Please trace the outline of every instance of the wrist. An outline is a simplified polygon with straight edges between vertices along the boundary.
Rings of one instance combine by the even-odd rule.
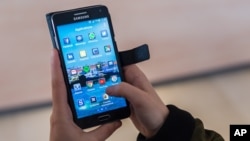
[[[191,140],[192,135],[194,130],[195,125],[195,121],[191,114],[176,107],[172,105],[169,105],[167,106],[170,112],[163,124],[162,126],[155,135],[149,138],[143,134],[142,133],[137,137],[137,141],[146,141],[144,140],[151,141],[163,141],[167,140],[171,141],[182,140]]]
[[[148,139],[156,135],[162,127],[167,119],[169,114],[169,110],[167,106],[166,108],[164,105],[160,111],[158,116],[155,115],[155,126],[149,130],[148,129],[148,133],[142,134]]]

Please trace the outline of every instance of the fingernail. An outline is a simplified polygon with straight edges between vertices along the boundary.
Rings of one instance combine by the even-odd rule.
[[[113,92],[114,86],[111,86],[106,89],[106,93],[109,94]]]

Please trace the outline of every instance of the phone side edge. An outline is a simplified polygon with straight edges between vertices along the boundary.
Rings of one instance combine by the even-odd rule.
[[[50,13],[46,14],[46,19],[48,27],[52,42],[53,48],[56,48],[57,50],[56,40],[55,42],[54,36],[55,36],[52,23],[51,19],[53,14],[55,14],[55,12]]]

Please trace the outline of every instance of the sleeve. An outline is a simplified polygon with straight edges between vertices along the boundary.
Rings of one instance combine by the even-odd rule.
[[[195,128],[193,132],[193,134],[191,140],[192,141],[224,141],[224,140],[221,135],[215,132],[215,131],[204,129],[204,127],[202,121],[199,119],[195,119]]]
[[[170,113],[165,122],[162,126],[161,128],[155,136],[149,139],[146,139],[142,134],[138,134],[137,141],[224,141],[222,137],[220,135],[213,131],[204,129],[202,122],[198,119],[194,119],[192,115],[189,113],[185,111],[180,109],[173,105],[168,105],[168,110],[169,108]]]

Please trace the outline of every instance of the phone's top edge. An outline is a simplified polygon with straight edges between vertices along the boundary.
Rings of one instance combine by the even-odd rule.
[[[46,14],[46,17],[50,17],[54,15],[55,14],[64,13],[68,12],[83,9],[81,10],[85,9],[97,7],[103,7],[107,8],[107,6],[103,5],[94,5],[85,7],[70,9],[66,10],[62,10],[53,12],[50,12]]]

